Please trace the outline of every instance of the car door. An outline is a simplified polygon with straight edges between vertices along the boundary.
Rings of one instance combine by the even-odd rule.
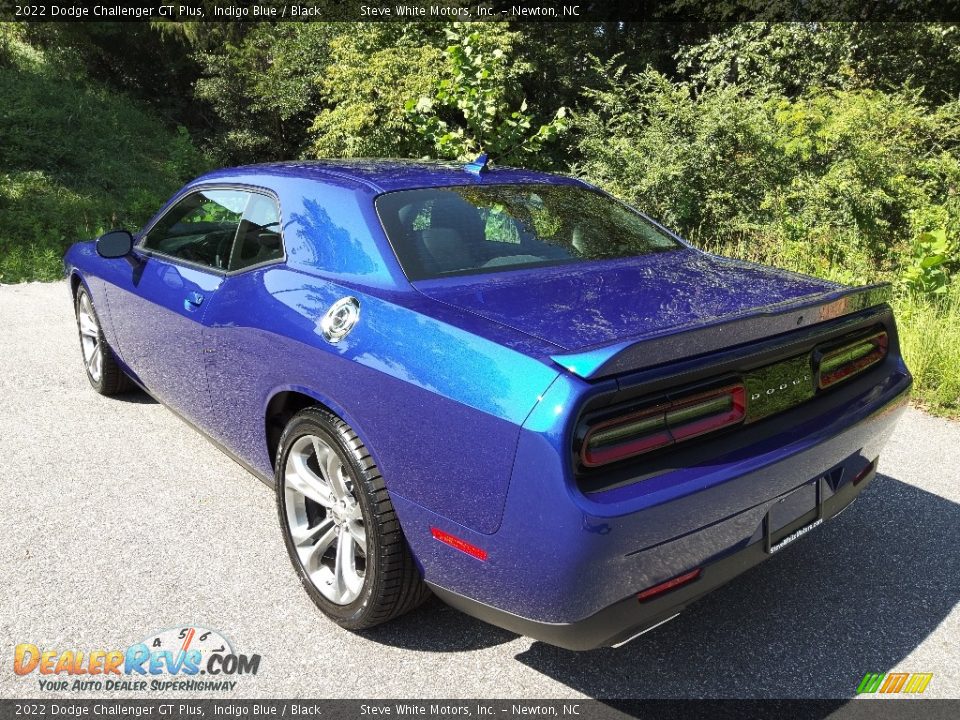
[[[144,233],[135,251],[139,261],[111,290],[110,305],[121,354],[133,372],[156,397],[202,428],[210,429],[210,407],[204,367],[203,320],[205,312],[223,282],[243,212],[250,197],[250,192],[232,188],[203,188],[185,195]]]
[[[282,352],[281,341],[271,330],[287,308],[272,295],[281,279],[285,254],[282,238],[279,205],[275,196],[253,191],[247,204],[237,233],[226,276],[204,313],[204,358],[211,403],[211,422],[217,431],[211,432],[223,446],[251,465],[257,462],[250,452],[261,445],[264,433],[262,419],[266,374],[274,371],[277,354]],[[256,423],[243,421],[256,416]]]

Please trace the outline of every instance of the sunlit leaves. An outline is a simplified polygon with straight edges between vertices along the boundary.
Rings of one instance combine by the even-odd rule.
[[[430,148],[428,154],[442,158],[468,160],[485,151],[497,162],[513,161],[539,152],[545,143],[553,141],[567,128],[566,109],[561,107],[547,122],[537,122],[520,87],[517,68],[511,58],[512,43],[518,38],[516,33],[487,24],[455,23],[444,31],[450,43],[445,50],[445,63],[442,76],[434,84],[430,94],[408,99],[404,107],[416,130]]]

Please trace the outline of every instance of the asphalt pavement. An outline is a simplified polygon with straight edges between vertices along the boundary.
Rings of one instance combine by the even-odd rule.
[[[0,697],[81,697],[85,694],[40,691],[37,672],[20,678],[12,672],[14,645],[26,642],[57,650],[123,649],[161,629],[194,626],[219,630],[238,652],[262,656],[258,674],[239,677],[233,693],[179,693],[180,697],[539,698],[851,697],[865,672],[933,672],[926,696],[960,698],[960,424],[908,410],[880,461],[880,475],[848,511],[695,605],[678,618],[624,647],[577,654],[519,637],[467,617],[433,600],[411,615],[365,634],[351,634],[324,618],[298,584],[283,548],[272,492],[162,406],[139,392],[114,400],[95,395],[84,376],[67,287],[62,283],[0,286],[0,483]],[[142,692],[89,693],[142,697]]]

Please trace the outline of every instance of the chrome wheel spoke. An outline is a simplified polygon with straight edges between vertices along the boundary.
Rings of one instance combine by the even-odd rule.
[[[95,362],[93,374],[96,379],[99,379],[102,373],[103,359],[103,348],[99,343],[94,353]]]
[[[311,542],[319,535],[329,532],[333,527],[333,521],[326,518],[315,526],[311,527],[304,525],[297,528],[291,528],[291,536],[295,545],[314,548]],[[326,541],[325,547],[328,547],[334,536],[332,536],[327,540],[325,536],[320,539]]]
[[[311,546],[307,540],[304,545],[298,548],[304,568],[311,575],[321,568],[320,561],[333,542],[337,539],[337,534],[335,526],[332,521],[324,521],[320,527],[323,528],[323,533],[314,545]]]
[[[359,503],[354,500],[351,496],[347,503],[347,507],[343,514],[344,519],[348,521],[362,521],[362,512]]]
[[[337,500],[352,499],[343,475],[344,471],[343,465],[337,453],[328,445],[315,436],[312,440],[318,464],[325,479],[333,491],[334,496]]]
[[[342,602],[349,602],[359,594],[363,584],[363,579],[358,573],[356,567],[356,555],[354,538],[347,532],[341,532],[339,536],[334,573],[334,580],[335,590],[342,599]]]
[[[82,354],[87,373],[94,382],[98,382],[102,374],[103,364],[103,349],[100,342],[100,332],[89,297],[85,291],[80,296],[77,311],[77,317],[80,336]]]
[[[327,508],[332,507],[335,502],[335,498],[331,489],[324,480],[310,469],[304,456],[291,454],[292,472],[288,466],[286,478],[288,486],[300,494]]]
[[[99,336],[99,329],[96,323],[90,315],[83,311],[79,316],[80,331],[82,335],[89,337],[96,338]]]
[[[364,555],[366,554],[366,541],[365,530],[362,523],[355,521],[347,524],[347,527],[349,534],[357,545],[360,552]]]
[[[330,546],[336,539],[337,535],[334,523],[328,520],[324,520],[318,527],[322,532],[316,543],[308,547],[309,554],[315,557],[318,555],[322,556]],[[305,539],[303,542],[307,542]]]
[[[98,345],[92,352],[90,358],[87,363],[87,369],[93,374],[97,373],[98,368],[99,360],[101,356],[101,351]]]

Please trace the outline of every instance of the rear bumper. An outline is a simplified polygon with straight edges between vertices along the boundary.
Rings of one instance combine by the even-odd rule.
[[[430,583],[431,589],[446,603],[474,617],[519,634],[567,649],[579,651],[622,644],[674,618],[693,602],[771,556],[778,549],[776,543],[789,538],[798,539],[818,525],[834,517],[851,504],[876,476],[876,464],[872,463],[867,474],[856,483],[850,478],[817,508],[776,531],[772,543],[769,534],[741,549],[703,566],[700,574],[694,581],[642,602],[632,595],[576,622],[568,623],[548,623],[522,617],[477,601]]]
[[[812,522],[810,507],[818,508],[824,522],[845,508],[872,480],[876,461],[907,404],[912,378],[902,365],[880,383],[848,395],[836,393],[837,409],[829,415],[799,416],[761,444],[711,461],[595,496],[586,496],[555,480],[562,472],[557,447],[568,442],[568,438],[533,432],[523,434],[503,522],[497,533],[483,534],[453,523],[396,495],[393,499],[426,582],[450,605],[490,623],[564,648],[580,650],[619,644],[672,617],[693,601],[770,556],[770,527],[774,543]],[[483,562],[428,536],[434,525],[488,552]],[[638,593],[700,568],[698,579],[640,603]],[[551,397],[546,412],[557,405]],[[853,483],[866,468],[867,475]]]

